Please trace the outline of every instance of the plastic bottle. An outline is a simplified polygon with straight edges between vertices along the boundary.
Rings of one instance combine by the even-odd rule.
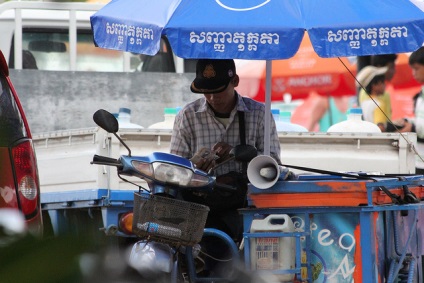
[[[181,237],[182,233],[180,229],[169,226],[162,225],[157,223],[149,222],[147,222],[142,224],[138,223],[137,226],[138,229],[154,234],[155,234],[177,238]]]
[[[164,108],[164,121],[153,124],[148,127],[148,128],[153,129],[173,129],[173,128],[175,117],[178,111],[177,108]]]
[[[331,126],[326,132],[353,132],[374,133],[381,133],[380,128],[376,124],[366,121],[362,120],[362,108],[351,108],[347,116],[347,120],[338,123]]]
[[[140,129],[144,128],[142,126],[137,124],[131,123],[131,109],[127,108],[120,108],[119,111],[118,117],[117,117],[120,129],[126,129],[131,128],[136,129]]]
[[[295,237],[273,237],[267,238],[250,238],[250,248],[251,266],[252,270],[286,270],[295,268]],[[252,222],[250,231],[251,233],[268,232],[280,232],[289,233],[295,231],[293,222],[288,214],[272,214],[263,219],[254,219]],[[294,274],[280,274],[282,275],[277,275],[280,282],[292,282],[294,278]]]
[[[271,109],[271,112],[274,119],[276,125],[277,131],[282,131],[283,127],[282,123],[280,119],[280,110],[278,109]]]
[[[302,126],[297,124],[291,123],[291,112],[287,111],[280,112],[280,110],[278,109],[271,109],[271,112],[273,116],[276,123],[276,127],[278,132],[309,132],[306,128]]]

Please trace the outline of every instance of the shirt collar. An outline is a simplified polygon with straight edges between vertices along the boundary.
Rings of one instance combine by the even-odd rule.
[[[237,96],[238,96],[237,107],[237,111],[250,112],[250,110],[247,106],[241,95],[236,92]]]

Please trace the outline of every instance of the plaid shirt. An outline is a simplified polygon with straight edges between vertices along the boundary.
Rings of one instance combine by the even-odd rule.
[[[177,155],[187,158],[192,158],[198,150],[203,147],[210,148],[218,142],[224,142],[234,147],[240,143],[239,124],[239,118],[236,111],[243,111],[245,115],[246,144],[257,147],[258,154],[264,154],[264,139],[265,105],[249,98],[243,98],[238,94],[238,101],[236,106],[231,112],[227,128],[216,119],[214,114],[204,97],[198,99],[188,104],[180,110],[175,119],[171,141],[170,152]],[[274,120],[271,116],[271,128],[270,151],[272,157],[280,164],[280,145]],[[231,161],[217,168],[216,172],[218,176],[232,171],[241,172],[241,162]]]

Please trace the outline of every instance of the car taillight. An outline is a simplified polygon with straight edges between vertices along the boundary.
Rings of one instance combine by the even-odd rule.
[[[119,230],[128,235],[131,235],[133,232],[132,228],[133,218],[133,212],[129,212],[122,214],[119,219]]]
[[[37,213],[38,203],[39,184],[38,180],[37,167],[35,156],[32,145],[31,141],[26,141],[12,148],[12,154],[18,187],[19,200],[22,211],[27,219],[33,217]]]

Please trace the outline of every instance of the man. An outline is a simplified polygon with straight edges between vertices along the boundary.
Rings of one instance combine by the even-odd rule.
[[[170,149],[171,153],[191,159],[199,169],[207,171],[229,158],[231,149],[237,145],[244,143],[256,147],[259,155],[264,153],[264,131],[265,105],[249,98],[243,97],[235,91],[239,81],[235,66],[234,60],[199,59],[196,66],[196,77],[190,86],[191,92],[203,94],[202,97],[188,104],[180,110],[175,119]],[[219,182],[228,180],[232,175],[243,174],[243,164],[235,161],[229,161],[216,168],[215,173]],[[280,145],[274,120],[270,116],[271,122],[270,154],[280,165]],[[215,206],[219,207],[218,213],[229,209],[234,210],[245,205],[244,199],[234,204],[229,204],[227,208],[220,204],[210,204],[213,211]],[[245,139],[241,140],[240,119],[244,119],[243,126]],[[208,156],[204,156],[205,150],[210,151]],[[224,197],[224,201],[229,198]]]
[[[208,171],[221,163],[223,164],[213,170],[217,177],[217,182],[238,187],[236,193],[231,193],[215,189],[213,193],[207,196],[201,196],[191,193],[183,194],[184,199],[208,205],[211,210],[205,227],[221,229],[237,241],[241,240],[242,232],[242,217],[237,213],[237,209],[246,206],[247,177],[246,179],[245,165],[233,160],[225,162],[230,156],[230,150],[237,145],[245,143],[256,147],[258,154],[264,154],[264,133],[265,105],[240,95],[235,90],[239,83],[239,77],[236,72],[234,60],[199,59],[196,66],[196,77],[190,86],[191,92],[203,94],[202,97],[186,105],[180,110],[175,119],[171,141],[170,152],[190,159],[201,170]],[[280,147],[274,119],[269,113],[271,121],[270,155],[280,164]]]

